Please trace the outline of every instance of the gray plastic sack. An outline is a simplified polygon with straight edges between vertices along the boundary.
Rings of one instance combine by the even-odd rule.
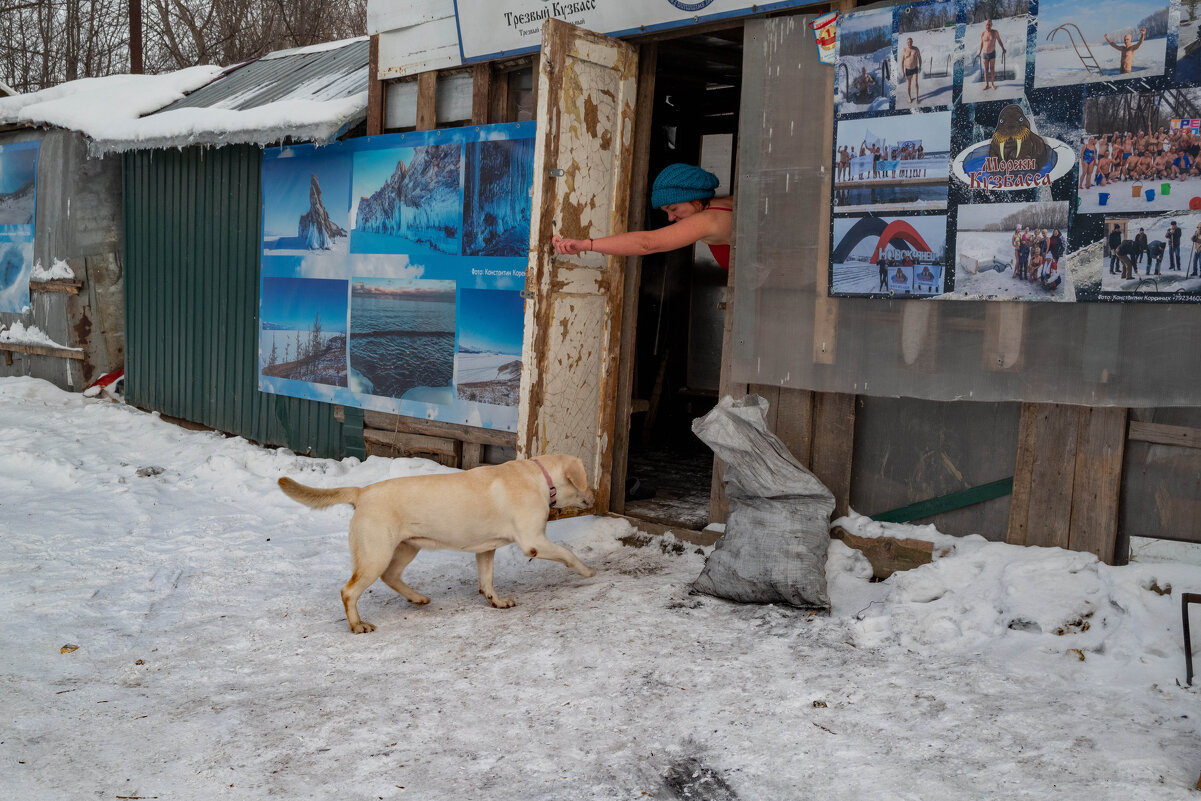
[[[726,463],[725,481],[730,507],[725,533],[717,542],[694,586],[699,592],[740,602],[759,603],[784,603],[803,608],[829,610],[825,570],[829,540],[829,522],[835,503],[831,492],[790,454],[784,443],[769,430],[766,422],[767,400],[753,394],[737,401],[727,396],[708,414],[693,421],[692,431]]]

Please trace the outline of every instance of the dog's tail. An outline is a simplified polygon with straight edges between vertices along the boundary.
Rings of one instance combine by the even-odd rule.
[[[280,489],[295,501],[315,509],[321,509],[343,503],[356,504],[361,491],[360,487],[343,487],[324,489],[311,487],[298,483],[287,477],[281,477],[278,482]]]

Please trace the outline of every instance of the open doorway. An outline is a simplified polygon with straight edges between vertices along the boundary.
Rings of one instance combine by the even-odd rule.
[[[692,420],[707,413],[717,402],[722,358],[727,271],[718,265],[704,243],[677,251],[645,257],[642,262],[635,340],[625,513],[648,521],[698,530],[708,524],[713,455],[691,432]],[[741,85],[743,29],[738,26],[659,42],[652,114],[648,182],[666,166],[677,162],[697,164],[720,177],[717,196],[732,194]],[[647,227],[659,227],[668,223],[660,209],[647,209]]]

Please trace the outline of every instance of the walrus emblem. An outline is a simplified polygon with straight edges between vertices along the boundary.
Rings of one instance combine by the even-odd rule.
[[[988,156],[1003,161],[1014,161],[1020,159],[1029,159],[1034,161],[1034,171],[1040,171],[1046,166],[1051,154],[1051,150],[1040,136],[1031,130],[1026,114],[1017,104],[1011,104],[1002,109],[988,151]]]

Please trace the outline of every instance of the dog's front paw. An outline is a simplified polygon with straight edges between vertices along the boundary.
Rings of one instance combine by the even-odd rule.
[[[517,604],[513,598],[501,598],[493,597],[488,599],[491,605],[495,608],[501,609],[514,607]]]
[[[586,578],[590,578],[596,575],[596,570],[585,565],[581,565],[581,568],[576,571],[581,575]]]
[[[415,605],[424,605],[429,604],[431,600],[430,597],[419,594],[414,597],[406,598],[409,602]]]
[[[359,623],[350,625],[351,632],[355,634],[368,633],[374,631],[376,627],[372,624],[361,620]]]

